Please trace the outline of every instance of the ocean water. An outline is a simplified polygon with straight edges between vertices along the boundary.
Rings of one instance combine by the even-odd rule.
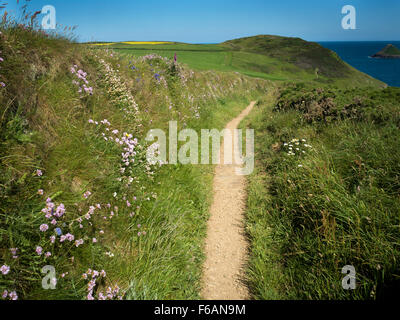
[[[334,51],[346,62],[355,68],[373,77],[382,81],[391,86],[400,87],[400,59],[379,59],[371,58],[370,56],[382,50],[386,45],[390,43],[400,48],[400,41],[385,42],[379,41],[372,42],[368,41],[362,42],[318,42],[323,46]]]

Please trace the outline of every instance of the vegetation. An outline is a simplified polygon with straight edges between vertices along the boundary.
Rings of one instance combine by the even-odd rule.
[[[249,275],[254,296],[259,299],[375,299],[394,298],[399,289],[399,254],[400,166],[399,138],[400,116],[398,105],[400,90],[396,88],[378,89],[368,88],[351,90],[318,88],[305,84],[298,84],[283,87],[260,102],[256,112],[242,125],[254,128],[256,133],[256,171],[250,178],[248,205],[247,230],[252,242]],[[356,268],[357,290],[343,290],[341,269],[346,265],[352,265]]]
[[[4,85],[0,92],[0,162],[0,292],[7,299],[105,299],[199,299],[199,281],[203,256],[202,250],[211,186],[212,166],[168,165],[146,163],[145,152],[149,144],[144,139],[150,128],[167,129],[169,120],[177,120],[180,128],[221,128],[248,104],[248,99],[265,92],[268,84],[265,80],[249,79],[241,75],[212,72],[195,72],[172,60],[152,54],[139,58],[122,57],[109,49],[95,50],[55,36],[49,36],[24,25],[10,23],[1,27],[1,80]],[[43,290],[41,268],[46,265],[55,266],[58,290]]]
[[[398,48],[391,44],[388,44],[386,47],[376,54],[375,54],[371,57],[378,58],[400,58],[400,51]]]
[[[215,70],[227,72],[237,72],[254,77],[278,81],[294,81],[298,82],[313,81],[320,85],[327,84],[345,85],[353,87],[360,86],[383,86],[383,83],[356,70],[344,62],[332,51],[323,47],[316,43],[312,43],[296,38],[290,38],[274,36],[258,36],[228,41],[220,44],[198,44],[172,43],[155,45],[143,44],[111,43],[108,47],[128,55],[140,56],[147,52],[152,52],[172,59],[176,53],[179,61],[196,70]]]
[[[399,288],[400,198],[399,162],[400,92],[350,67],[331,51],[297,38],[262,36],[238,39],[219,44],[200,45],[158,42],[78,44],[56,34],[45,34],[30,24],[15,23],[4,17],[0,29],[0,295],[7,299],[199,299],[202,249],[211,193],[213,166],[173,165],[146,162],[146,149],[154,146],[144,138],[151,127],[167,130],[169,121],[176,120],[180,128],[221,128],[253,99],[259,99],[254,112],[241,125],[256,130],[256,170],[250,177],[246,228],[252,244],[248,274],[254,299],[370,299],[391,297]],[[357,273],[357,290],[343,291],[341,268],[353,264]],[[58,290],[43,290],[44,265],[55,266]]]

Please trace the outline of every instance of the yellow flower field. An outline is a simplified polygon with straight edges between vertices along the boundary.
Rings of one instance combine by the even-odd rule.
[[[121,43],[128,44],[134,44],[132,45],[139,44],[147,44],[151,45],[162,44],[170,43],[168,42],[160,42],[154,41],[156,42],[146,41],[132,41],[128,42],[123,42]]]

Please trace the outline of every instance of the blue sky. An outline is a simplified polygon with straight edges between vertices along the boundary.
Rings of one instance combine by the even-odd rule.
[[[95,0],[32,0],[30,6],[32,11],[39,10],[45,5],[54,5],[57,13],[57,23],[66,26],[77,25],[76,33],[80,41],[123,41],[134,40],[139,41],[164,40],[197,43],[215,43],[240,37],[262,34],[269,34],[300,37],[310,41],[356,41],[379,40],[400,40],[400,0],[394,0],[287,0],[170,0],[117,0],[113,1]],[[342,15],[341,10],[344,5],[353,5],[357,11],[357,30],[344,30],[341,26]],[[9,6],[13,7],[11,12],[16,12],[16,0],[9,0]]]

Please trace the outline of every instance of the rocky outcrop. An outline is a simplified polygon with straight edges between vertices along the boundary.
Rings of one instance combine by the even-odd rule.
[[[374,58],[394,59],[400,59],[400,51],[398,48],[391,44],[388,44],[386,47],[379,52],[371,56]]]

